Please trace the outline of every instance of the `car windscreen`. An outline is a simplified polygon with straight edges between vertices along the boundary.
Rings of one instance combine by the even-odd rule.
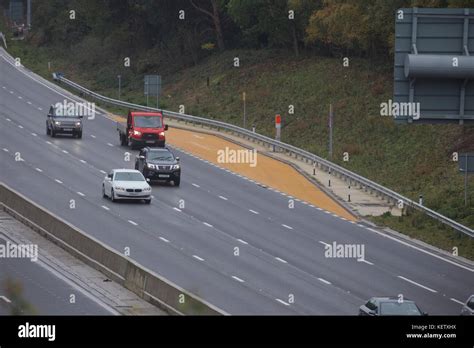
[[[170,152],[162,151],[151,151],[147,154],[147,158],[148,160],[161,161],[174,161],[174,157]]]
[[[412,302],[406,302],[406,301],[401,303],[397,302],[382,302],[380,305],[380,314],[383,315],[421,315],[421,314],[417,306]]]
[[[117,172],[115,175],[115,181],[144,181],[144,176],[143,178],[142,174],[134,172]]]
[[[161,128],[162,126],[162,118],[158,116],[134,116],[134,121],[135,127],[146,128]]]

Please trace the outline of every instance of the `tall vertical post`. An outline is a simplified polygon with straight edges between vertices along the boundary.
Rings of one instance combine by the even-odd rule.
[[[118,81],[118,100],[121,100],[121,75],[117,75]]]
[[[329,121],[329,157],[332,161],[333,153],[333,108],[332,104],[330,104]]]
[[[31,0],[27,0],[27,29],[28,31],[31,27]]]
[[[246,128],[246,92],[243,92],[243,128],[247,129]]]
[[[468,196],[467,192],[468,176],[468,154],[465,154],[465,172],[464,181],[464,185],[465,193],[464,191],[465,206],[469,205],[468,204],[467,200],[468,201],[467,196]]]

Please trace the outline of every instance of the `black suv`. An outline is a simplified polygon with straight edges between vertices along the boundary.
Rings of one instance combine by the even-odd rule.
[[[55,137],[59,133],[70,134],[78,138],[82,138],[82,133],[83,125],[82,120],[83,116],[64,116],[58,111],[54,105],[51,105],[50,109],[47,116],[46,125],[46,134]]]
[[[427,315],[427,313],[423,312],[417,305],[414,301],[407,299],[401,301],[396,297],[373,297],[365,304],[359,307],[359,315],[364,316],[397,316],[412,315],[416,316]]]
[[[161,180],[169,182],[173,181],[175,186],[180,186],[180,180],[181,170],[179,162],[179,157],[175,157],[173,153],[167,148],[154,148],[146,147],[141,150],[136,158],[135,164],[135,168],[143,173],[144,177],[153,180]]]

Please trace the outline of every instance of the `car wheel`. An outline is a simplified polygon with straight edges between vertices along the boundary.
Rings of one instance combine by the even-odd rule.
[[[49,136],[51,134],[50,130],[48,126],[46,126],[46,134]]]
[[[52,129],[50,131],[51,137],[55,137],[56,136],[56,132]]]
[[[174,182],[174,186],[175,186],[179,187],[180,185],[180,178],[176,179],[172,182]]]
[[[105,191],[105,188],[103,184],[102,189],[102,194],[103,198],[107,198]]]
[[[144,200],[145,202],[145,204],[150,204],[151,203],[151,199]]]
[[[78,139],[81,139],[82,137],[82,130],[80,133],[79,131],[76,135]]]
[[[115,190],[111,189],[111,194],[110,198],[112,202],[116,202],[115,195],[114,196],[114,191]]]

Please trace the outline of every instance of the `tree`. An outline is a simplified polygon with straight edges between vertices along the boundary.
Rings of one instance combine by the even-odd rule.
[[[207,9],[196,5],[193,0],[190,0],[190,2],[194,8],[210,17],[212,20],[216,34],[217,42],[220,51],[224,51],[225,49],[224,37],[222,29],[221,21],[220,16],[220,8],[218,0],[210,0],[211,6],[212,6],[212,10]]]

